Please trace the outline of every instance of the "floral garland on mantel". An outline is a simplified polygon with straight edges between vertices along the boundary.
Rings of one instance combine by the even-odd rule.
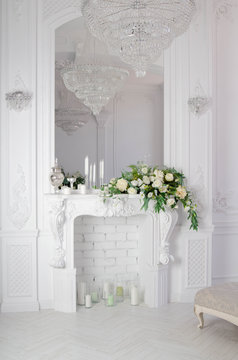
[[[154,202],[154,209],[155,213],[159,213],[161,210],[165,211],[165,206],[173,209],[178,207],[179,202],[183,205],[184,209],[187,213],[187,219],[191,221],[190,229],[198,231],[198,218],[196,210],[197,205],[193,203],[191,192],[188,191],[184,185],[185,175],[177,171],[173,168],[167,168],[161,171],[157,166],[153,167],[143,164],[138,163],[138,165],[132,165],[128,167],[132,170],[122,172],[122,176],[119,178],[114,178],[110,180],[109,184],[101,186],[101,190],[104,192],[104,196],[108,196],[112,197],[119,194],[129,194],[134,195],[139,194],[143,202],[142,209],[147,210],[149,206],[149,202],[153,200]]]

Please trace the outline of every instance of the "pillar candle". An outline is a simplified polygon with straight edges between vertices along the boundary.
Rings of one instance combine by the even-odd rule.
[[[86,186],[88,182],[89,168],[89,160],[87,155],[85,158],[85,178]]]
[[[94,162],[93,167],[93,186],[96,186],[96,165]]]
[[[135,306],[138,305],[139,305],[139,295],[138,288],[134,286],[131,289],[131,305]]]
[[[109,282],[105,282],[103,286],[103,299],[107,299],[110,291],[110,286]]]
[[[89,177],[89,187],[92,187],[93,182],[92,178],[93,180],[93,171],[92,164],[90,164]]]
[[[91,308],[92,306],[92,302],[91,295],[87,294],[85,298],[85,307],[87,308]]]
[[[81,305],[85,305],[85,301],[86,287],[86,283],[84,282],[79,282],[78,287],[78,304]]]

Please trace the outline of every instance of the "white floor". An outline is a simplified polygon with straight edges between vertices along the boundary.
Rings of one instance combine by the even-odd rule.
[[[37,313],[0,314],[0,360],[117,360],[140,360],[144,359],[155,360],[238,360],[238,327],[224,321],[211,317],[205,316],[205,326],[203,330],[197,329],[197,321],[193,313],[193,306],[188,304],[172,304],[157,310],[148,308],[144,306],[132,307],[124,303],[108,309],[102,303],[90,309],[80,308],[76,314],[65,314],[52,311],[44,311]]]

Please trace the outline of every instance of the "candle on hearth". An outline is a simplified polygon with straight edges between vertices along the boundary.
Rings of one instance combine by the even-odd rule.
[[[110,291],[110,286],[109,282],[105,282],[103,286],[103,299],[107,299]]]
[[[79,282],[78,285],[78,304],[81,305],[85,305],[85,301],[86,289],[86,283],[84,282]]]
[[[113,306],[114,304],[114,298],[113,294],[109,294],[107,300],[107,306]]]
[[[91,295],[87,294],[85,298],[85,307],[87,308],[91,308],[92,306],[92,300]]]
[[[135,286],[134,285],[131,289],[131,305],[135,306],[138,305],[139,305],[139,295],[138,288]]]

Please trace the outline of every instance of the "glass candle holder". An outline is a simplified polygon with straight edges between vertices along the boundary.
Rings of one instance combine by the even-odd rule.
[[[100,295],[100,288],[97,284],[95,280],[95,278],[94,278],[92,283],[90,284],[90,288],[91,298],[93,303],[99,303],[100,301],[101,296]]]
[[[116,305],[115,298],[114,294],[112,293],[108,294],[107,300],[106,298],[105,300],[105,305],[109,307],[115,306]]]
[[[115,294],[116,296],[116,301],[119,302],[123,302],[124,300],[124,287],[122,283],[117,283],[116,286]]]

